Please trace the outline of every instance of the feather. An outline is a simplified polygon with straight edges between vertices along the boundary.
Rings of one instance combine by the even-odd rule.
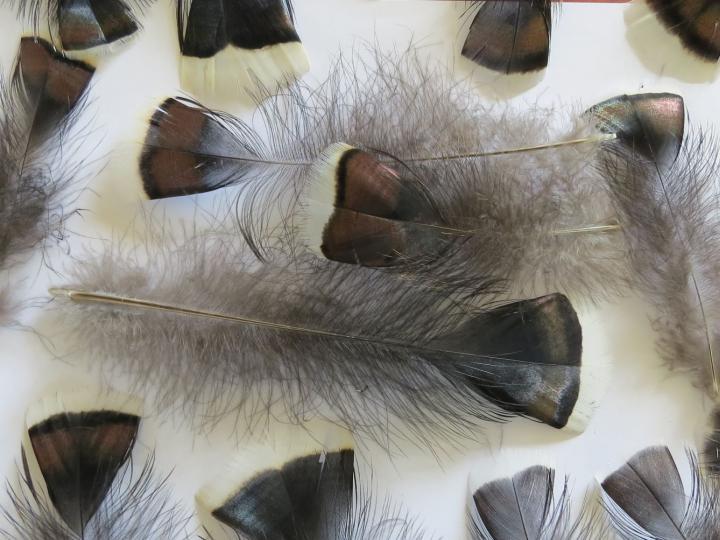
[[[666,446],[648,448],[636,454],[625,465],[602,481],[603,501],[614,527],[621,539],[638,539],[661,538],[667,540],[704,540],[720,538],[720,486],[715,479],[705,478],[701,475],[696,457],[692,452],[688,453],[692,476],[692,491],[687,495],[675,462]]]
[[[543,69],[547,66],[550,49],[550,42],[552,26],[552,8],[550,0],[489,0],[479,2],[467,36],[462,49],[462,55],[476,63],[489,69],[507,74],[532,72]]]
[[[65,327],[93,359],[124,360],[123,369],[143,387],[158,385],[161,405],[178,405],[207,423],[229,414],[245,416],[251,430],[274,407],[297,424],[307,415],[326,414],[318,403],[330,405],[330,418],[390,448],[398,436],[425,447],[438,437],[451,441],[473,437],[481,420],[500,420],[513,415],[529,416],[557,428],[580,429],[588,419],[593,385],[582,361],[582,332],[575,312],[566,297],[556,294],[502,305],[479,284],[475,290],[446,286],[419,287],[414,279],[348,265],[298,258],[288,262],[262,265],[247,262],[249,254],[241,239],[230,233],[203,234],[173,243],[171,235],[159,232],[147,257],[115,247],[77,265],[65,290],[55,290]]]
[[[717,144],[697,129],[687,135],[676,160],[641,160],[631,148],[629,157],[626,148],[617,147],[604,165],[604,175],[608,180],[619,222],[623,224],[623,235],[628,243],[637,288],[654,308],[654,326],[658,334],[659,351],[669,366],[689,373],[697,385],[715,397],[718,392],[718,374],[717,345],[720,328],[720,294],[716,282],[720,252],[720,223],[718,219]]]
[[[410,54],[400,58],[378,54],[370,64],[341,62],[321,89],[293,89],[260,105],[261,124],[250,126],[226,114],[213,112],[187,101],[170,99],[160,108],[146,138],[141,170],[147,193],[155,197],[205,191],[233,184],[241,186],[236,213],[241,232],[259,257],[268,258],[278,249],[292,253],[308,251],[339,262],[354,263],[414,275],[421,281],[461,284],[494,280],[517,298],[558,291],[576,300],[598,301],[634,291],[642,294],[654,308],[659,348],[668,365],[691,373],[698,385],[711,391],[719,384],[716,356],[720,291],[714,283],[718,248],[716,144],[697,129],[686,134],[683,98],[672,94],[621,95],[592,107],[568,135],[550,135],[538,111],[520,120],[508,111],[497,114],[476,102],[467,88],[454,84]],[[270,133],[267,143],[258,133]]]
[[[140,419],[140,404],[130,397],[112,392],[103,393],[74,392],[47,397],[29,409],[27,417],[28,428],[23,448],[23,487],[17,490],[9,488],[12,509],[2,510],[10,525],[10,530],[0,532],[4,537],[16,540],[53,540],[143,538],[190,538],[181,534],[185,524],[179,507],[171,502],[165,487],[166,480],[155,479],[153,457],[149,458],[138,475],[134,475],[132,468],[128,463],[137,435]]]
[[[292,252],[311,250],[337,261],[384,267],[444,282],[495,278],[517,297],[558,291],[575,298],[598,300],[626,291],[633,276],[628,251],[602,169],[609,148],[643,140],[642,133],[634,137],[594,115],[575,116],[569,128],[550,129],[551,114],[537,109],[521,116],[511,110],[491,109],[475,98],[472,88],[453,82],[448,74],[421,61],[413,51],[397,57],[374,51],[374,60],[340,60],[327,81],[319,89],[297,86],[260,104],[258,123],[251,126],[233,117],[181,99],[167,99],[156,112],[147,133],[140,168],[146,193],[152,198],[196,193],[233,185],[242,187],[237,212],[239,229],[261,259],[279,247]],[[683,115],[681,101],[648,94],[645,99],[680,105],[666,112]]]
[[[0,122],[0,130],[4,134],[0,143],[0,261],[0,270],[7,271],[22,260],[31,249],[43,245],[47,238],[61,229],[65,216],[64,208],[70,195],[70,185],[78,179],[81,157],[68,161],[66,155],[81,156],[77,147],[83,140],[68,140],[67,133],[82,108],[86,91],[94,70],[86,64],[65,59],[46,42],[31,38],[22,38],[19,53],[11,83],[2,89],[0,100],[3,112]],[[10,314],[12,301],[9,291],[4,291],[0,296],[3,302],[2,311]]]
[[[720,407],[715,407],[710,416],[708,432],[705,441],[702,457],[702,465],[708,473],[717,477],[720,479]]]
[[[215,518],[235,531],[240,539],[263,540],[271,538],[277,540],[369,540],[380,538],[387,540],[422,540],[427,535],[398,509],[389,504],[379,507],[375,505],[362,482],[358,480],[355,468],[355,445],[349,433],[341,434],[335,428],[336,435],[327,435],[328,444],[320,444],[306,435],[294,438],[283,448],[260,448],[254,457],[243,456],[230,465],[223,475],[200,491],[197,498],[200,505],[208,509]]]
[[[472,494],[471,519],[474,539],[485,540],[557,538],[557,529],[563,507],[553,508],[554,471],[543,466],[535,466],[520,472],[509,478],[494,481],[479,488]],[[561,505],[565,503],[566,490],[562,492],[559,503]]]
[[[235,96],[247,90],[253,91],[256,87],[273,89],[287,84],[309,71],[309,62],[304,48],[295,28],[291,0],[178,0],[177,14],[178,36],[182,55],[181,76],[183,87],[194,94],[205,95]]]
[[[138,16],[154,0],[13,0],[17,5],[17,11],[23,19],[31,21],[36,33],[42,24],[47,24],[49,33],[64,51],[71,52],[89,51],[103,53],[132,38],[141,27]]]
[[[648,0],[648,5],[655,13],[667,30],[678,36],[684,46],[690,51],[702,59],[716,63],[720,58],[720,5],[714,0]]]
[[[480,487],[473,492],[469,506],[469,530],[472,540],[563,540],[597,538],[603,538],[605,532],[602,524],[597,517],[583,508],[580,516],[575,520],[570,519],[570,506],[568,485],[566,478],[560,492],[555,496],[555,470],[537,465],[526,469],[517,473],[510,478],[495,480]]]

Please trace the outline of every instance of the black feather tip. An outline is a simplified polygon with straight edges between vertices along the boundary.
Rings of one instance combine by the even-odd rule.
[[[430,199],[423,191],[418,179],[401,177],[398,165],[388,158],[385,163],[366,151],[338,142],[325,149],[315,162],[310,173],[310,182],[303,197],[304,210],[300,228],[306,245],[331,260],[373,267],[393,266],[406,263],[408,259],[427,260],[441,254],[454,235],[441,226],[441,220]]]
[[[47,42],[41,39],[32,37],[21,38],[18,60],[13,78],[21,87],[25,97],[26,105],[34,117],[30,135],[30,145],[48,135],[75,106],[86,91],[95,69],[85,63],[67,59],[60,54]]]
[[[178,34],[182,56],[182,79],[184,87],[195,92],[208,92],[212,94],[233,94],[245,89],[273,87],[286,84],[310,70],[308,60],[294,25],[291,0],[267,0],[260,2],[253,0],[179,0],[177,10]]]
[[[577,408],[581,385],[582,357],[582,330],[576,313],[569,300],[562,294],[553,294],[538,298],[512,303],[476,316],[451,334],[436,339],[432,344],[440,349],[455,350],[466,350],[493,360],[489,362],[456,361],[456,371],[465,375],[468,385],[506,410],[529,416],[556,428],[579,429],[587,420],[582,406]]]
[[[198,494],[199,503],[208,508],[215,518],[250,540],[276,539],[281,540],[307,540],[323,538],[345,538],[341,531],[348,531],[352,514],[355,477],[353,442],[348,435],[346,441],[329,449],[307,444],[304,448],[295,440],[292,445],[294,449],[289,459],[270,450],[258,454],[256,459],[236,463],[218,482],[209,485]]]

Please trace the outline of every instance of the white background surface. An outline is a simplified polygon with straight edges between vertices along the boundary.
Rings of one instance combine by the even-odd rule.
[[[681,375],[671,375],[653,352],[653,337],[643,305],[631,299],[620,304],[600,306],[583,314],[588,355],[609,360],[609,388],[586,433],[574,438],[522,419],[503,426],[487,426],[485,442],[441,463],[416,451],[390,461],[380,452],[371,452],[362,466],[372,462],[378,496],[388,493],[419,517],[428,531],[448,539],[464,539],[464,513],[468,472],[485,481],[542,461],[555,466],[561,475],[568,474],[576,497],[639,450],[650,444],[668,443],[676,453],[700,440],[709,406]],[[567,104],[587,106],[613,95],[645,91],[672,91],[684,95],[692,121],[720,128],[716,68],[695,61],[651,19],[643,19],[643,4],[572,4],[565,5],[554,29],[549,67],[537,85],[518,95],[518,89],[528,87],[527,80],[472,73],[478,93],[486,99],[511,97],[518,106]],[[126,50],[103,61],[94,82],[90,107],[96,160],[87,164],[90,190],[82,196],[83,217],[71,223],[73,250],[87,241],[83,236],[107,238],[126,230],[137,208],[139,192],[137,157],[147,115],[164,96],[178,93],[178,58],[173,7],[165,0],[160,0],[146,17],[145,30]],[[460,2],[341,0],[296,0],[297,25],[314,66],[307,81],[322,80],[332,57],[362,40],[375,40],[385,47],[406,45],[410,39],[432,51],[438,58],[457,67],[458,76],[470,76],[473,66],[458,55],[463,35],[458,19],[463,7]],[[0,329],[0,475],[14,480],[25,409],[50,388],[94,380],[78,357],[55,360],[33,333]],[[171,481],[176,494],[192,509],[194,492],[238,452],[233,435],[219,431],[207,436],[192,435],[179,419],[152,416],[143,427],[140,452],[156,448],[160,470],[175,469]],[[62,279],[46,273],[34,259],[10,278],[13,284],[22,279],[23,296],[42,296],[49,283],[62,283]],[[0,11],[0,62],[6,76],[9,72],[22,28],[7,9]],[[22,321],[59,340],[63,329],[44,327],[42,309],[22,313]],[[188,201],[173,200],[157,203],[169,212],[182,211]],[[56,266],[60,268],[73,262],[57,253]],[[124,381],[111,381],[121,389]],[[0,493],[0,504],[8,499]]]

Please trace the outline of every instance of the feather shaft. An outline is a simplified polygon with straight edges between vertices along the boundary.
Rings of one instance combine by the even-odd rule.
[[[501,360],[505,362],[513,362],[524,363],[524,361],[506,356],[497,356],[482,354],[475,354],[461,350],[450,349],[427,346],[418,346],[411,343],[352,334],[332,332],[308,327],[283,324],[252,318],[225,314],[189,308],[140,299],[100,293],[58,288],[52,288],[48,292],[54,296],[64,296],[75,302],[86,303],[95,303],[128,307],[132,307],[190,316],[221,320],[263,328],[313,336],[358,342],[408,350],[428,354],[449,354],[460,357],[467,357],[471,359]],[[565,365],[564,361],[558,365]]]

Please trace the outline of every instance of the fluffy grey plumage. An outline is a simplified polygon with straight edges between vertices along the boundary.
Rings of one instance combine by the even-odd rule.
[[[702,476],[695,454],[688,452],[692,475],[691,491],[687,494],[674,461],[667,447],[651,447],[638,453],[625,465],[602,482],[603,500],[617,534],[625,540],[660,538],[668,540],[715,540],[720,537],[720,485],[716,479]]]
[[[73,197],[72,183],[81,174],[82,160],[77,157],[69,161],[68,156],[78,151],[83,139],[78,133],[72,140],[66,135],[82,109],[86,87],[94,71],[89,66],[61,58],[45,41],[26,38],[21,41],[20,52],[12,80],[0,90],[0,132],[4,133],[0,141],[0,269],[4,272],[22,262],[31,249],[44,246],[47,239],[61,235],[62,226],[69,213],[66,206]],[[0,316],[12,313],[12,301],[8,290],[0,292]]]
[[[606,532],[604,525],[598,515],[584,508],[577,519],[571,519],[569,493],[566,478],[560,493],[555,494],[555,471],[542,466],[534,466],[519,472],[512,477],[496,480],[480,487],[473,493],[469,506],[469,530],[472,540],[576,540],[596,538],[603,538]]]
[[[516,296],[558,291],[577,297],[599,299],[625,289],[628,277],[627,248],[618,233],[571,233],[574,229],[611,223],[615,213],[606,192],[606,182],[598,171],[600,142],[537,151],[473,159],[418,161],[424,158],[515,148],[598,135],[588,122],[575,116],[563,127],[554,126],[563,114],[537,108],[521,115],[511,110],[486,106],[468,84],[454,82],[445,70],[428,65],[413,52],[385,55],[378,51],[366,62],[355,56],[339,61],[324,84],[315,89],[300,84],[277,96],[260,96],[256,125],[250,126],[225,114],[206,111],[214,151],[199,150],[192,159],[177,155],[175,176],[184,175],[183,163],[189,163],[188,171],[208,171],[204,190],[240,183],[245,191],[237,212],[241,232],[262,258],[278,238],[288,251],[302,249],[300,237],[308,187],[312,180],[311,165],[327,147],[340,141],[385,156],[397,156],[392,163],[405,179],[419,184],[440,215],[440,225],[455,230],[441,235],[451,242],[446,251],[409,258],[395,268],[444,281],[504,280]],[[152,156],[158,131],[166,129],[182,134],[182,122],[174,123],[166,105],[161,119],[167,126],[151,125],[145,155]],[[173,142],[187,154],[187,143],[195,133]],[[143,169],[146,179],[154,173],[144,160]],[[270,215],[283,217],[280,227]]]
[[[493,109],[483,105],[468,86],[452,82],[447,74],[424,63],[415,53],[385,56],[377,51],[371,60],[341,60],[318,90],[300,85],[260,103],[258,125],[250,126],[225,114],[204,111],[217,154],[197,152],[189,162],[193,171],[207,171],[205,190],[240,183],[243,193],[236,209],[240,230],[258,255],[266,258],[279,243],[284,251],[301,252],[308,247],[307,223],[325,211],[308,198],[318,170],[313,166],[326,148],[340,141],[365,150],[389,165],[429,201],[438,218],[428,225],[406,220],[410,248],[426,245],[425,238],[433,235],[442,248],[418,254],[396,252],[390,269],[427,279],[468,284],[479,279],[505,285],[513,295],[531,295],[557,290],[577,299],[600,300],[633,289],[644,294],[659,314],[655,321],[661,353],[670,366],[691,372],[700,387],[714,389],[720,373],[717,320],[720,313],[720,291],[714,282],[720,253],[716,144],[698,130],[687,135],[682,152],[672,165],[658,168],[649,155],[649,142],[632,140],[647,133],[630,100],[625,119],[640,133],[622,133],[616,140],[465,159],[446,159],[442,157],[528,147],[543,143],[597,137],[597,129],[587,116],[570,120],[570,127],[555,128],[559,114],[535,109],[521,117],[510,110]],[[181,133],[168,119],[173,109],[165,103],[164,126],[152,125],[145,155],[153,154],[156,134],[164,129]],[[683,137],[674,123],[663,133],[662,117],[654,126],[659,137]],[[610,225],[599,232],[596,225]]]
[[[615,147],[619,152],[608,158],[605,169],[624,235],[629,245],[637,287],[655,308],[654,326],[657,331],[659,349],[669,366],[689,373],[697,385],[712,395],[717,395],[720,369],[720,292],[716,279],[720,270],[720,214],[718,174],[718,147],[714,140],[698,131],[687,136],[677,160],[668,167],[658,167],[652,162],[625,155],[620,147]]]
[[[60,518],[46,494],[34,485],[27,471],[22,475],[22,485],[16,489],[9,487],[10,507],[1,510],[9,524],[8,528],[0,531],[0,537],[10,540],[123,540],[132,538],[149,540],[188,539],[193,538],[187,531],[188,517],[179,505],[172,500],[166,478],[159,478],[154,471],[154,457],[149,457],[137,474],[131,464],[122,469],[100,507],[83,531],[81,536],[70,530]]]
[[[113,304],[75,302],[60,296],[62,321],[94,363],[103,360],[106,368],[131,375],[143,391],[158,388],[160,405],[181,407],[186,416],[206,425],[230,414],[250,429],[263,425],[268,412],[297,423],[315,414],[327,416],[391,449],[398,436],[424,446],[438,439],[450,442],[474,436],[482,420],[501,420],[518,413],[540,418],[544,407],[557,399],[563,415],[581,414],[583,400],[577,395],[581,367],[565,365],[563,358],[546,358],[547,364],[535,363],[510,351],[483,353],[483,308],[491,298],[482,286],[472,293],[465,288],[419,286],[415,279],[354,266],[297,258],[288,263],[259,266],[245,263],[247,250],[239,237],[202,235],[173,244],[171,235],[160,233],[151,251],[125,252],[117,245],[95,257],[89,257],[74,269],[67,288],[115,295],[244,318],[241,322]],[[545,421],[558,428],[574,421],[566,417],[555,424],[551,417]],[[540,402],[541,411],[533,410],[534,399]],[[330,405],[331,414],[321,404]]]

